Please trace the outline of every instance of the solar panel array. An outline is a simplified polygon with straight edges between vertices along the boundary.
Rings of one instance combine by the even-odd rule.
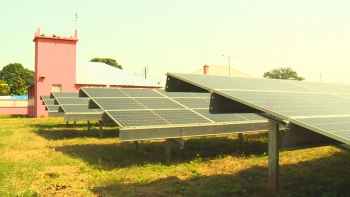
[[[261,79],[255,78],[237,78],[217,76],[186,74],[168,73],[167,90],[175,89],[176,84],[171,82],[178,80],[201,88],[207,91],[211,91],[215,94],[228,98],[234,103],[239,103],[259,110],[281,119],[287,120],[293,123],[350,145],[350,85],[318,83],[288,80]],[[214,108],[215,99],[213,99],[210,107]],[[222,106],[226,106],[223,102]]]
[[[81,113],[88,114],[95,113],[99,113],[101,114],[103,110],[101,109],[90,109],[88,106],[89,98],[83,98],[78,96],[80,95],[76,92],[52,92],[51,95],[54,99],[55,104],[59,106],[58,109],[59,112],[63,112],[67,114],[73,113],[74,114]]]
[[[43,102],[43,105],[45,105],[45,110],[49,111],[50,112],[58,112],[58,108],[59,106],[55,104],[54,99],[52,98],[48,95],[41,95],[40,98]]]
[[[232,114],[225,114],[215,118],[211,119],[212,115],[208,111],[209,103],[210,93],[181,93],[169,92],[159,89],[128,89],[106,88],[81,88],[79,94],[81,96],[90,98],[89,108],[97,106],[103,110],[111,119],[119,125],[124,127],[129,126],[151,126],[189,124],[215,124],[215,122],[235,122],[239,121],[244,122],[263,121],[266,119],[254,114],[242,114],[238,115]]]

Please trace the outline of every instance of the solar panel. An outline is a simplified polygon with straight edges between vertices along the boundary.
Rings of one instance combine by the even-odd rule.
[[[349,143],[350,135],[350,116],[342,116],[338,117],[322,117],[306,118],[302,118],[290,119],[290,122],[292,122],[299,125],[311,130],[317,131],[318,133],[322,133],[329,137],[336,139],[336,140],[344,142],[344,141]]]
[[[153,112],[164,119],[171,124],[186,124],[205,123],[210,123],[211,121],[197,114],[190,110],[154,110]]]
[[[60,105],[62,109],[63,109],[65,113],[95,113],[97,112],[102,113],[103,111],[104,110],[97,108],[99,109],[89,109],[87,105]]]
[[[44,104],[47,105],[55,105],[54,99],[49,99],[45,98],[47,99],[43,99]]]
[[[201,98],[174,98],[174,100],[185,106],[189,107],[187,108],[193,108],[191,109],[198,108],[204,108],[208,109],[209,107],[209,101]]]
[[[249,113],[235,114],[236,113],[220,114],[215,114],[209,113],[209,107],[206,109],[199,109],[193,110],[196,112],[210,119],[215,122],[228,122],[247,121],[257,121],[266,120],[266,119],[258,115]]]
[[[83,91],[88,97],[93,98],[101,97],[105,98],[110,97],[128,97],[128,95],[127,95],[119,89],[117,88],[81,88],[80,91]]]
[[[56,98],[56,102],[57,100],[58,104],[63,105],[70,104],[77,105],[81,104],[82,105],[86,105],[87,107],[89,99],[83,98],[71,98],[63,97],[61,98]]]
[[[134,109],[146,109],[146,107],[142,105],[138,102],[132,98],[92,98],[92,101],[96,103],[98,106],[104,110],[112,110],[129,109],[127,110]]]
[[[184,107],[173,101],[168,98],[134,98],[136,101],[144,106],[149,109],[169,109],[184,108]]]
[[[171,80],[177,79],[191,84],[204,89],[206,91],[210,91],[214,89],[219,90],[244,90],[275,91],[288,92],[321,93],[325,93],[345,94],[343,93],[350,94],[350,86],[343,84],[331,84],[299,81],[258,78],[231,77],[227,76],[220,76],[206,75],[192,74],[172,73],[168,73],[166,89],[168,92],[170,88],[177,86],[175,84],[171,84]],[[177,91],[182,91],[178,89]]]
[[[55,98],[64,97],[71,97],[76,98],[80,95],[76,92],[53,92],[51,93]]]
[[[350,100],[330,94],[324,94],[316,93],[318,94],[304,93],[295,93],[291,94],[280,92],[272,92],[250,91],[242,91],[222,90],[218,91],[223,94],[229,98],[233,98],[262,111],[265,111],[274,115],[282,117],[284,119],[288,119],[288,117],[300,116],[304,116],[306,115],[311,116],[322,115],[320,116],[329,115],[340,115],[350,113],[350,106],[343,106],[347,101],[350,105]],[[341,104],[334,102],[334,100],[339,101]],[[318,99],[313,100],[313,97],[318,97]]]
[[[164,96],[160,94],[156,91],[152,89],[120,89],[121,91],[130,97],[164,97]]]
[[[48,95],[41,95],[40,98],[41,100],[48,99],[53,99]]]
[[[146,110],[142,111],[108,111],[106,112],[118,125],[123,126],[142,126],[161,125],[169,125],[169,122],[166,121],[151,111],[149,110]]]
[[[247,107],[259,110],[279,119],[286,120],[298,125],[345,143],[350,144],[350,133],[349,129],[350,115],[350,86],[342,84],[331,84],[307,82],[287,80],[257,79],[251,78],[237,78],[217,76],[198,75],[188,74],[176,74],[168,73],[167,90],[174,91],[181,91],[192,86],[201,88],[205,91],[213,91],[210,110],[218,112],[228,106],[237,106],[229,110],[234,113],[239,108],[249,109]],[[225,97],[229,99],[226,103],[221,103],[214,97]],[[179,83],[188,87],[182,87],[178,85]]]
[[[47,111],[52,112],[58,112],[59,105],[46,105],[45,108]]]
[[[191,98],[193,97],[197,97],[197,96],[189,92],[166,92],[165,90],[159,89],[160,90],[155,90],[158,92],[167,97],[175,98],[178,97],[182,97],[186,98],[187,97]],[[208,96],[209,98],[209,95]]]
[[[212,116],[208,112],[210,93],[199,93],[177,92],[167,92],[162,89],[127,89],[105,88],[82,88],[81,91],[82,91],[91,98],[89,105],[90,108],[94,108],[99,107],[115,121],[119,126],[139,126],[162,125],[191,124],[212,123],[215,122],[206,116]],[[218,120],[222,122],[235,121],[249,121],[249,120],[241,116],[230,117],[228,114],[223,114]],[[206,112],[200,111],[193,111],[193,109],[205,109]],[[101,95],[108,96],[105,98],[101,97]],[[118,97],[121,93],[123,97]],[[95,94],[97,97],[90,96]],[[258,120],[262,120],[260,116]]]

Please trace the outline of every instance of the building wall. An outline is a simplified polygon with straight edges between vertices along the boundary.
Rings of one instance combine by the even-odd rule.
[[[28,108],[27,110],[28,102],[27,100],[8,99],[0,99],[0,114],[27,114]]]
[[[55,36],[45,36],[40,34],[40,29],[38,29],[33,40],[35,43],[35,80],[33,96],[34,103],[33,108],[29,107],[28,115],[32,114],[33,117],[49,116],[45,108],[40,99],[40,95],[49,95],[53,91],[52,86],[57,85],[61,86],[60,91],[69,92],[75,92],[79,91],[75,88],[76,74],[76,54],[77,32],[75,32],[74,37],[67,38],[59,37],[59,35]]]

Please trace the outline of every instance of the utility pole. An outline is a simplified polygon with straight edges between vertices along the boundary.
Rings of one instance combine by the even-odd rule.
[[[230,55],[226,56],[223,54],[222,55],[222,56],[228,59],[229,63],[229,73],[228,71],[229,75],[230,77],[230,58],[231,60]],[[233,58],[235,58],[234,56]]]
[[[147,79],[147,76],[148,68],[145,64],[144,73],[145,79]]]

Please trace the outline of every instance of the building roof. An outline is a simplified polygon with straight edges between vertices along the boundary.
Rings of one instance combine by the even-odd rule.
[[[229,69],[230,71],[230,76],[235,77],[253,77],[247,74],[232,68],[228,69],[230,68],[226,66],[212,65],[207,65],[209,66],[209,70],[208,74],[211,75],[225,76],[229,76]],[[194,74],[204,74],[204,68],[202,68],[194,72]]]
[[[140,76],[114,67],[101,62],[97,62],[77,61],[76,66],[76,84],[93,85],[106,85],[127,86],[150,87],[163,87],[157,83],[147,79],[145,79]]]

